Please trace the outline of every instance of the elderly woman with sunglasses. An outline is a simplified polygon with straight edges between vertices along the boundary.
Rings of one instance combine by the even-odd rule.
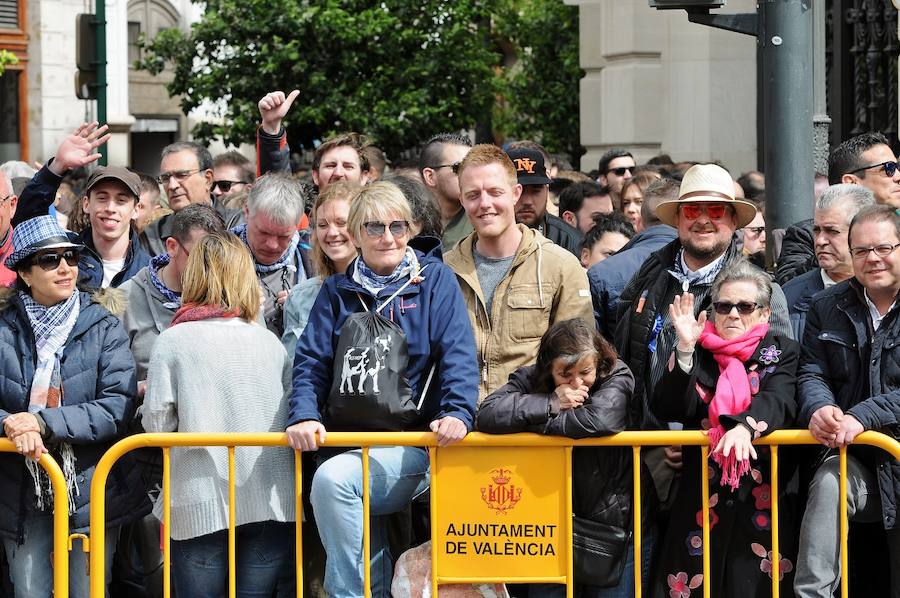
[[[35,460],[48,451],[62,467],[68,492],[70,532],[88,532],[90,485],[96,464],[109,447],[121,437],[134,414],[135,368],[127,337],[117,317],[106,308],[112,291],[102,291],[93,296],[76,290],[80,245],[48,215],[27,220],[15,228],[13,242],[16,249],[6,260],[6,266],[17,273],[16,285],[0,302],[0,419],[4,433],[26,459],[5,453],[0,456],[0,532],[16,597],[43,598],[52,594],[51,550],[53,533],[52,512],[53,498],[49,480]],[[106,494],[107,521],[106,546],[107,579],[119,525],[148,513],[149,505],[139,474],[125,458],[108,479]],[[86,554],[77,546],[70,554],[69,569],[70,597],[87,597]]]
[[[772,560],[771,503],[779,497],[771,496],[769,448],[753,446],[752,441],[777,429],[792,425],[797,409],[795,394],[799,344],[769,331],[770,304],[772,289],[769,276],[743,259],[726,266],[716,278],[711,289],[713,314],[708,322],[706,312],[694,317],[694,297],[689,293],[675,297],[669,312],[679,340],[651,402],[653,413],[663,421],[680,422],[688,429],[704,429],[709,435],[710,459],[704,472],[699,447],[684,447],[684,470],[656,568],[653,597],[686,596],[703,584],[703,550],[711,555],[711,596],[770,597]],[[784,594],[790,593],[795,545],[789,500],[781,502],[779,562]],[[709,476],[710,546],[703,546],[701,476]],[[778,470],[785,480],[791,473],[784,463]]]
[[[461,440],[472,429],[479,378],[473,333],[454,273],[440,260],[439,242],[415,239],[424,252],[410,246],[412,214],[408,203],[398,188],[389,182],[377,182],[362,189],[350,206],[346,230],[360,254],[343,273],[325,278],[296,350],[287,434],[293,448],[314,451],[326,437],[326,429],[347,431],[430,430],[436,433],[440,446]],[[312,482],[311,501],[326,554],[325,591],[332,598],[363,596],[363,536],[361,450],[319,452],[319,465]],[[385,515],[401,510],[429,485],[429,462],[427,452],[419,447],[375,447],[370,450],[372,529],[372,597],[389,597],[393,564],[385,542]],[[363,321],[379,330],[379,335],[359,341]],[[404,337],[409,359],[398,362]]]

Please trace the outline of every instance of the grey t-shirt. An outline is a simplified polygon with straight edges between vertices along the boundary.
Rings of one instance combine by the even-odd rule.
[[[473,249],[473,253],[476,269],[476,273],[485,299],[486,307],[489,318],[492,318],[492,302],[495,291],[500,282],[504,279],[508,272],[515,256],[499,258],[485,257]]]

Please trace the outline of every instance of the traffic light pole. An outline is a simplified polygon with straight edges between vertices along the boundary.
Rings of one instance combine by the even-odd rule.
[[[787,227],[803,219],[811,218],[813,209],[814,158],[813,119],[813,8],[810,0],[758,0],[758,12],[743,14],[713,14],[697,0],[676,2],[650,2],[660,8],[686,8],[690,22],[755,36],[762,51],[762,96],[757,100],[763,102],[764,146],[764,170],[766,177],[766,224],[768,230]],[[707,2],[711,5],[723,2]]]
[[[95,6],[96,46],[96,68],[97,120],[101,126],[107,123],[107,84],[106,31],[105,0],[96,0]],[[101,157],[99,163],[105,166],[108,162],[108,153],[107,144],[103,144],[100,148]]]

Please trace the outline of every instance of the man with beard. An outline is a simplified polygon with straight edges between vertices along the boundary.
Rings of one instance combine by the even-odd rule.
[[[649,412],[648,400],[673,356],[677,339],[670,317],[669,308],[675,296],[688,292],[694,294],[695,316],[710,308],[710,293],[713,280],[724,266],[742,258],[734,237],[735,229],[745,227],[756,216],[756,208],[752,203],[734,199],[734,183],[728,172],[715,164],[700,164],[690,168],[682,179],[678,199],[660,202],[655,213],[661,222],[676,228],[678,237],[650,256],[621,294],[617,310],[615,344],[621,358],[635,374],[635,387],[629,417],[629,427],[645,429],[666,429],[668,425],[655,419]],[[665,502],[675,475],[681,464],[680,446],[644,451],[646,462],[653,476],[658,498]],[[773,283],[771,329],[776,334],[793,337],[783,290]]]

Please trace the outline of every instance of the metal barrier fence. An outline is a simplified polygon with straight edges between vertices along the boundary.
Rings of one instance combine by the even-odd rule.
[[[452,451],[456,447],[582,447],[587,446],[632,447],[634,460],[633,475],[634,497],[641,496],[641,447],[696,444],[701,447],[702,471],[707,471],[709,454],[708,437],[701,431],[647,431],[643,432],[624,432],[608,437],[577,440],[561,437],[530,434],[493,435],[474,433],[452,447],[437,448],[435,435],[430,433],[329,433],[324,447],[362,447],[363,479],[369,480],[369,446],[410,446],[429,447],[433,486],[440,483],[435,468],[437,451]],[[217,433],[159,433],[135,435],[122,440],[109,449],[97,465],[91,489],[90,545],[103,547],[105,538],[105,485],[112,466],[122,455],[139,448],[160,447],[163,451],[163,527],[168,531],[170,520],[170,448],[188,446],[228,446],[229,480],[229,528],[228,533],[229,597],[236,596],[234,452],[237,446],[273,447],[287,445],[286,435],[277,433],[239,434]],[[757,440],[754,444],[771,446],[772,543],[772,597],[779,598],[779,574],[778,446],[818,444],[806,430],[782,430]],[[842,597],[847,598],[847,548],[848,530],[846,488],[846,447],[840,450],[840,490]],[[295,455],[296,555],[297,595],[302,596],[302,473],[299,453]],[[709,477],[702,474],[703,597],[710,598],[709,513]],[[641,598],[641,501],[635,499],[633,512],[635,597]],[[103,598],[105,585],[105,553],[99,549],[90,557],[91,598]],[[865,432],[854,439],[854,445],[871,445],[887,451],[896,459],[900,459],[900,442],[878,432]],[[436,597],[439,584],[450,582],[503,582],[509,579],[443,579],[438,575],[439,564],[433,540],[432,545],[432,596]],[[363,487],[364,564],[370,562],[369,487],[367,482]],[[163,536],[164,574],[164,596],[170,597],[170,540],[167,531]],[[571,536],[568,541],[567,598],[573,595]],[[559,515],[571,520],[571,484],[565,489],[567,512]],[[369,566],[364,566],[365,598],[371,595]],[[432,532],[434,540],[435,496],[432,492]],[[56,583],[59,583],[60,568],[57,564]],[[8,450],[8,442],[0,445],[0,450]]]
[[[68,497],[65,480],[61,469],[54,459],[48,454],[43,454],[38,462],[47,474],[51,482],[53,491],[53,580],[54,596],[58,598],[68,598],[69,575],[68,568],[68,551],[70,550],[68,529]],[[0,452],[18,453],[14,443],[3,437],[0,441]],[[83,538],[83,544],[86,552],[89,548],[87,540]]]

